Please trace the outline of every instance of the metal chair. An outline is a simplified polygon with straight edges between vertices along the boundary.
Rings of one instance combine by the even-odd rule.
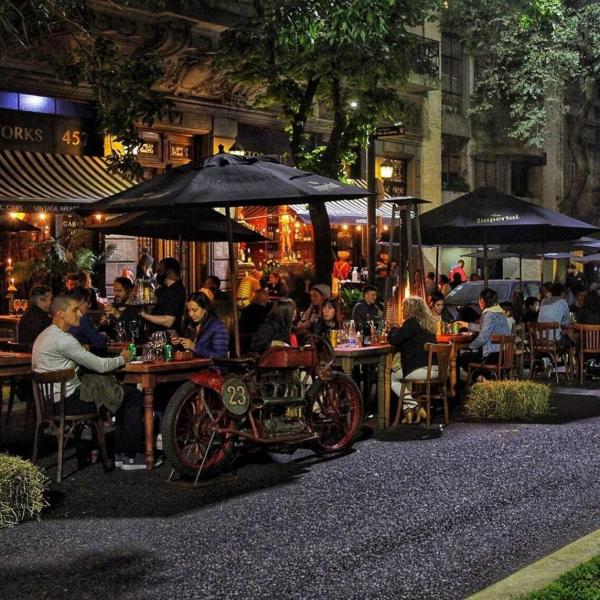
[[[424,348],[428,353],[427,373],[425,378],[421,379],[404,378],[400,379],[401,387],[398,406],[393,424],[394,427],[399,424],[402,411],[402,406],[406,388],[408,384],[424,387],[425,391],[414,391],[411,395],[421,406],[424,401],[426,408],[426,427],[431,429],[431,400],[442,400],[444,411],[444,421],[447,426],[450,422],[447,392],[447,383],[451,349],[451,344],[439,344],[427,343]],[[437,373],[433,369],[437,364]]]
[[[56,434],[58,446],[57,475],[57,482],[62,481],[64,452],[66,444],[71,436],[78,440],[82,426],[86,423],[94,424],[97,436],[104,470],[108,472],[109,464],[106,448],[104,428],[101,416],[97,411],[84,414],[71,415],[65,414],[66,388],[66,383],[75,377],[75,373],[73,369],[66,370],[32,373],[34,398],[36,411],[36,419],[34,443],[32,455],[32,460],[34,464],[37,460],[39,445],[39,440],[42,430],[48,428]],[[58,403],[55,402],[57,389],[59,396]],[[58,414],[57,414],[54,407],[58,404]]]
[[[559,383],[558,367],[559,357],[563,357],[566,371],[567,379],[569,376],[569,361],[564,358],[565,353],[568,354],[568,349],[564,348],[559,348],[558,340],[555,339],[554,331],[560,330],[561,326],[558,322],[532,322],[528,324],[530,352],[530,364],[529,379],[533,378],[536,358],[542,357],[548,355],[552,361],[554,368],[556,383]]]
[[[579,335],[577,353],[578,359],[579,381],[580,385],[583,385],[585,354],[600,355],[600,325],[589,325],[576,323],[574,326]]]
[[[491,342],[499,346],[498,359],[496,363],[469,363],[467,374],[467,385],[471,385],[471,381],[473,374],[477,371],[484,371],[492,376],[497,380],[512,378],[512,373],[514,365],[515,347],[515,335],[508,335],[494,334],[491,338]]]

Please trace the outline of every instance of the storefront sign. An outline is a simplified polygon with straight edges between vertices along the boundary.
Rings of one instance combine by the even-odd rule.
[[[97,141],[92,121],[87,119],[67,118],[51,115],[0,109],[0,149],[6,149],[81,155],[94,153],[92,147]]]
[[[394,126],[378,127],[375,130],[375,137],[377,138],[391,136],[398,136],[405,135],[405,129],[404,125],[392,125]]]

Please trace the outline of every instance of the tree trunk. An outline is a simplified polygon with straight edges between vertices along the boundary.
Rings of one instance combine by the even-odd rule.
[[[314,247],[315,269],[315,277],[318,283],[325,283],[331,286],[331,279],[333,267],[333,256],[331,246],[331,228],[325,204],[321,203],[309,204],[309,210],[313,228],[314,236],[313,243]]]
[[[571,106],[571,110],[566,117],[566,139],[573,167],[567,193],[564,200],[560,206],[560,210],[569,216],[578,216],[580,208],[579,204],[586,187],[590,171],[589,158],[585,141],[583,135],[591,104],[591,90],[583,96],[580,91],[576,97],[573,92],[566,102]]]

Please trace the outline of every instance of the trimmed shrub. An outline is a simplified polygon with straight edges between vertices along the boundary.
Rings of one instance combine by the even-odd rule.
[[[9,527],[28,519],[38,519],[41,511],[47,503],[43,497],[47,479],[39,469],[29,461],[4,454],[0,454],[0,528]]]
[[[519,420],[529,420],[545,416],[549,413],[550,386],[529,381],[488,381],[475,384],[471,388],[465,405],[466,413],[469,417],[480,420],[502,421]]]

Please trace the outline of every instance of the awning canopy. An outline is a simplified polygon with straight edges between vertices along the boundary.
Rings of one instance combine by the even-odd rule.
[[[362,225],[367,223],[367,198],[361,198],[350,200],[332,201],[325,204],[326,209],[329,216],[330,223],[335,224],[358,224]],[[266,209],[263,207],[244,207],[243,212],[243,217],[246,221],[265,216]],[[310,216],[307,204],[291,204],[287,206],[294,211],[299,218],[306,222],[310,222]],[[391,222],[392,210],[392,205],[384,203],[376,209],[377,216],[383,218],[384,222],[388,224]],[[351,184],[361,188],[368,189],[366,181],[359,179],[350,179]],[[386,199],[391,196],[385,194]]]
[[[29,152],[16,150],[0,150],[0,210],[20,212],[32,212],[49,209],[58,212],[69,212],[78,206],[88,204],[127,189],[135,184],[115,174],[108,173],[105,159],[98,157]]]

